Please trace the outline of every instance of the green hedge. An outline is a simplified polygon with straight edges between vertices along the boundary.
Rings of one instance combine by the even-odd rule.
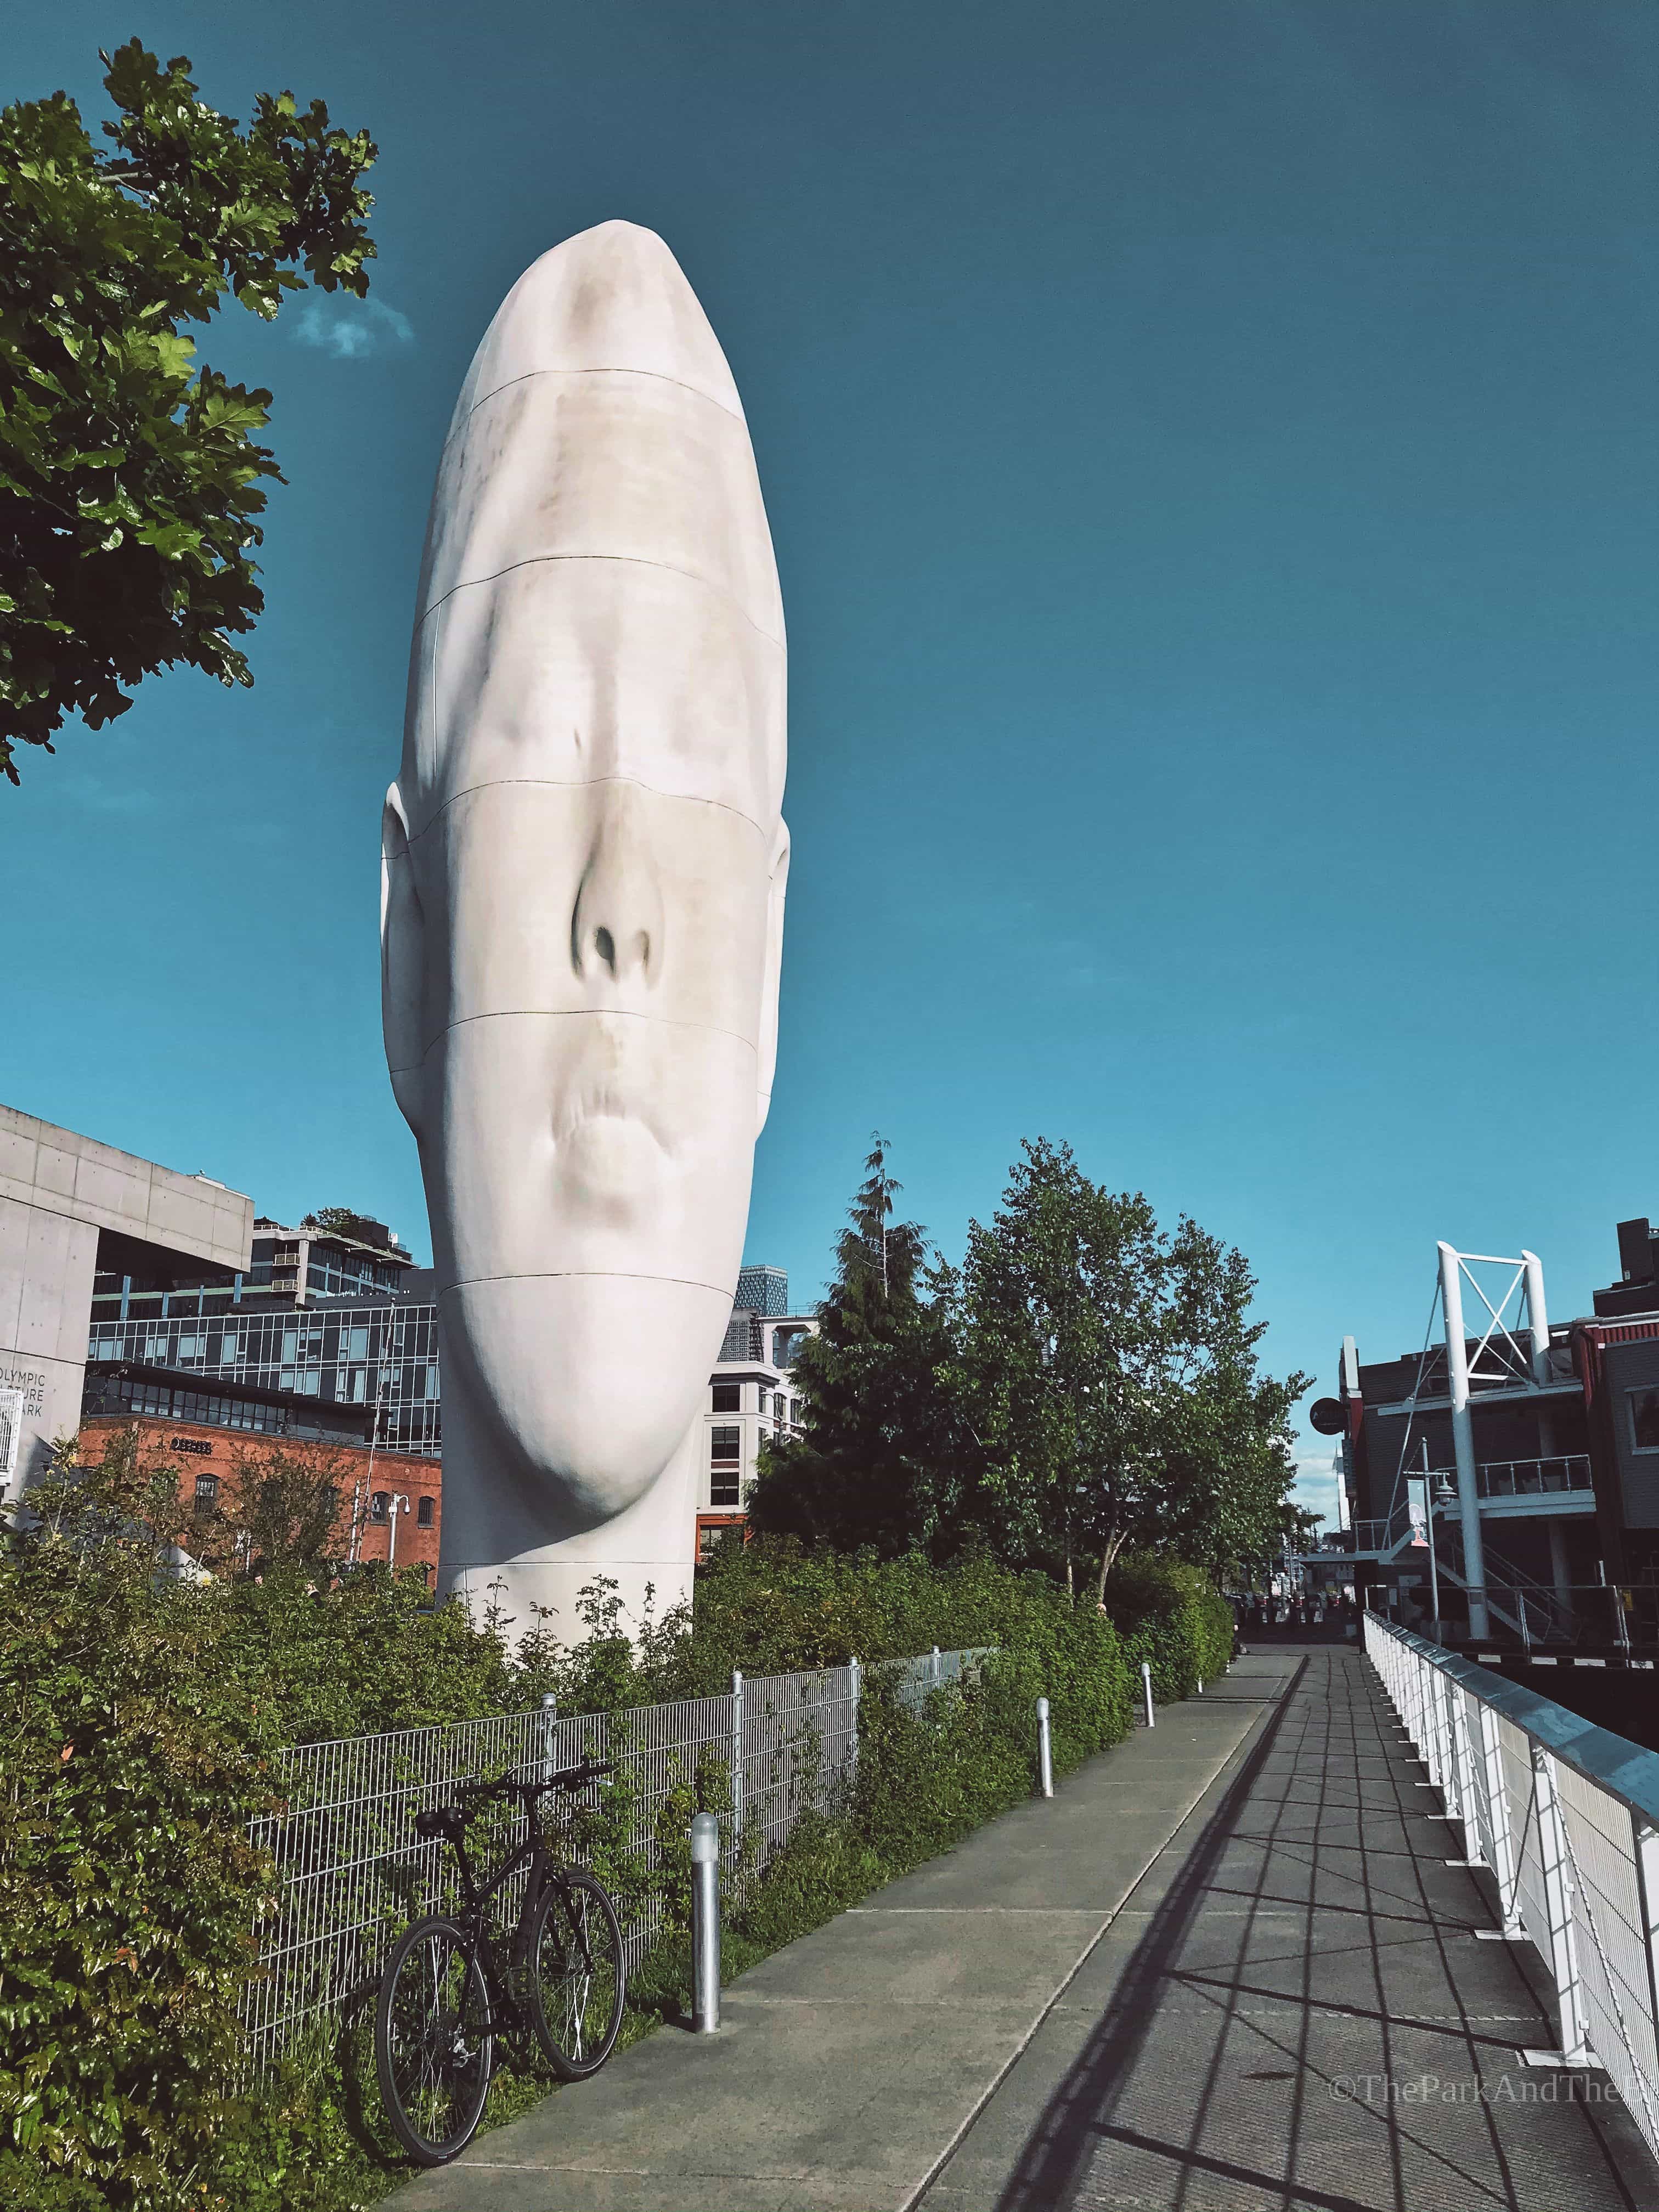
[[[836,1820],[808,1820],[734,1917],[730,1971],[777,1947],[1027,1796],[1033,1785],[1034,1698],[1049,1697],[1058,1774],[1121,1738],[1132,1721],[1139,1656],[1151,1656],[1161,1694],[1177,1695],[1225,1662],[1219,1614],[1196,1577],[1153,1563],[1123,1563],[1110,1591],[1115,1620],[1034,1577],[971,1559],[956,1567],[798,1554],[788,1544],[728,1548],[698,1586],[696,1626],[670,1619],[631,1643],[604,1591],[596,1592],[574,1650],[534,1642],[516,1663],[454,1608],[432,1613],[416,1580],[368,1576],[322,1594],[295,1577],[183,1587],[158,1576],[145,1547],[112,1540],[89,1551],[49,1538],[0,1557],[0,2203],[46,2212],[340,2212],[381,2196],[400,2171],[379,2147],[359,2026],[326,2063],[236,2094],[237,2005],[273,1880],[244,1842],[250,1814],[272,1802],[272,1755],[280,1744],[526,1708],[550,1686],[569,1710],[610,1708],[726,1688],[734,1665],[753,1674],[969,1645],[999,1647],[979,1684],[936,1693],[926,1715],[913,1714],[873,1673],[866,1689],[857,1790]],[[640,1985],[630,2033],[684,1995],[684,1947],[671,1940]],[[545,2093],[539,2076],[505,2076],[491,2100],[495,2118]]]
[[[1159,1703],[1175,1702],[1192,1695],[1200,1681],[1212,1680],[1224,1672],[1232,1651],[1235,1619],[1226,1601],[1196,1568],[1161,1555],[1125,1553],[1115,1564],[1106,1588],[1106,1607],[1121,1637],[1125,1656],[1137,1675],[1142,1661],[1150,1662],[1154,1698]]]

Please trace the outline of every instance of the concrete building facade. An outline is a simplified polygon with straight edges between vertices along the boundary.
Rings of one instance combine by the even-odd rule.
[[[174,1282],[228,1279],[249,1263],[253,1217],[252,1200],[204,1176],[182,1174],[4,1106],[0,1108],[0,1489],[9,1498],[41,1471],[57,1437],[72,1435],[79,1425],[94,1277],[102,1270],[136,1268]]]

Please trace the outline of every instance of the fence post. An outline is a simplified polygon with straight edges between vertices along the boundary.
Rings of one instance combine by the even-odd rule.
[[[936,1689],[940,1686],[942,1680],[940,1648],[936,1644],[932,1649],[932,1677],[933,1687]]]
[[[1150,1662],[1143,1661],[1140,1666],[1143,1690],[1145,1725],[1149,1729],[1156,1726]]]
[[[850,1716],[849,1730],[850,1740],[848,1765],[854,1772],[857,1767],[860,1745],[860,1702],[861,1688],[861,1668],[858,1656],[853,1656],[848,1663]]]
[[[1505,1940],[1523,1940],[1524,1935],[1519,1915],[1519,1875],[1498,1715],[1484,1704],[1479,1708],[1482,1769],[1492,1833],[1492,1869],[1498,1886],[1503,1920],[1499,1932]]]
[[[1570,1857],[1553,1760],[1542,1745],[1533,1744],[1532,1753],[1540,1863],[1548,1923],[1549,1961],[1557,1992],[1560,2020],[1560,2050],[1553,2051],[1525,2051],[1520,2055],[1526,2064],[1556,2068],[1592,2065],[1596,2062],[1587,2043],[1582,1980],[1577,1962],[1572,1908],[1573,1890]]]
[[[709,2033],[719,2029],[720,1984],[720,1844],[718,1820],[713,1814],[701,1813],[694,1816],[690,1831],[692,1879],[693,1955],[694,1959],[693,2021],[695,2033]]]
[[[1462,1824],[1466,1861],[1471,1867],[1485,1865],[1480,1823],[1474,1808],[1479,1795],[1479,1779],[1474,1766],[1466,1695],[1461,1685],[1450,1686],[1453,1768],[1457,1778],[1459,1818]]]
[[[1659,1835],[1658,1832],[1632,1810],[1632,1845],[1637,1880],[1638,1911],[1646,1967],[1649,2022],[1659,2046],[1659,1960],[1656,1960],[1656,1939],[1659,1937],[1659,1927],[1654,1917],[1659,1903]]]
[[[1052,1799],[1054,1793],[1052,1769],[1049,1701],[1044,1695],[1036,1699],[1040,1794],[1044,1799]]]
[[[541,1699],[544,1779],[554,1771],[554,1734],[557,1713],[557,1698],[552,1692],[544,1694]]]
[[[1450,1679],[1437,1668],[1439,1688],[1437,1702],[1442,1753],[1442,1785],[1446,1812],[1462,1823],[1465,1817],[1460,1774],[1455,1751],[1455,1730],[1452,1704],[1459,1693]]]
[[[734,1669],[732,1677],[732,1836],[734,1851],[740,1847],[744,1829],[744,1678],[740,1670]]]

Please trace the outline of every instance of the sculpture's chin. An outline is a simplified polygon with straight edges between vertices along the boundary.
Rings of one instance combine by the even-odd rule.
[[[461,1285],[442,1293],[443,1353],[447,1366],[465,1373],[469,1395],[483,1415],[488,1451],[520,1492],[553,1492],[564,1534],[575,1534],[613,1519],[642,1498],[662,1473],[700,1411],[730,1312],[730,1292],[683,1282],[590,1274],[503,1278]]]

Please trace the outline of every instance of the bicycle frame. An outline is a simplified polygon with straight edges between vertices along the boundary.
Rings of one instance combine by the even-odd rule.
[[[474,1870],[463,1840],[454,1844],[465,1901],[456,1917],[468,1930],[474,1954],[479,1960],[488,1990],[516,2020],[520,2008],[512,1987],[510,1971],[504,1972],[499,1947],[487,1923],[487,1907],[526,1864],[531,1871],[526,1895],[506,1947],[507,1968],[515,1967],[551,1867],[551,1857],[532,1818],[532,1834],[511,1851],[489,1879],[481,1881]]]

